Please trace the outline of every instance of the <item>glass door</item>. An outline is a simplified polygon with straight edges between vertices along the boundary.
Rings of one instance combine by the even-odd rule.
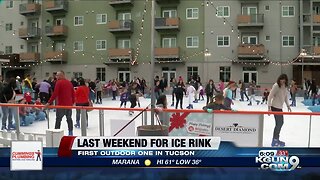
[[[165,79],[166,80],[166,84],[169,85],[170,80],[174,78],[176,78],[176,71],[164,71],[163,70],[162,75]]]
[[[118,71],[118,76],[119,82],[130,82],[131,78],[131,72],[129,71]]]
[[[244,71],[243,74],[243,82],[245,83],[249,83],[253,81],[255,81],[257,85],[258,76],[258,72],[256,71]]]

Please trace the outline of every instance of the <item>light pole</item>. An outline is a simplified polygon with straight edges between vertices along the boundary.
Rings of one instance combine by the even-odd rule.
[[[207,69],[206,67],[207,75],[207,81],[209,80],[209,76],[208,73],[209,75],[208,69],[209,71],[209,66],[208,68],[209,64],[208,62],[210,62],[208,60],[211,55],[211,53],[207,47],[204,54],[204,55],[206,59],[206,63],[204,63],[204,67],[206,64]]]
[[[308,55],[307,54],[305,49],[301,49],[301,51],[299,55],[301,58],[302,66],[301,64],[302,68],[301,74],[302,72],[301,79],[302,77],[301,81],[301,85],[303,86],[304,74],[304,56]]]

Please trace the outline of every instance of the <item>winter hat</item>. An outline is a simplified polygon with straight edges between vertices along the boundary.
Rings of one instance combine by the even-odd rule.
[[[232,85],[230,84],[235,84],[235,81],[229,81],[227,85],[228,86]]]

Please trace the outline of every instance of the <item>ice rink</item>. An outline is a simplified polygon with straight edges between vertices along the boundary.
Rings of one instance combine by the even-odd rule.
[[[286,142],[286,147],[308,147],[309,127],[310,116],[285,115],[284,118],[284,124],[281,131],[280,140]],[[128,111],[104,111],[104,120],[105,136],[112,136],[110,124],[111,120],[131,120],[139,112],[135,112],[134,116],[129,116]],[[275,124],[273,115],[269,116],[264,114],[264,123],[263,144],[266,148],[271,146],[273,130]],[[311,116],[311,136],[310,147],[320,147],[320,131],[317,130],[320,126],[320,116]],[[89,112],[89,125],[87,129],[87,136],[99,136],[99,111],[95,110]],[[45,133],[48,127],[48,121],[43,121],[39,122],[35,122],[29,126],[25,127],[21,127],[21,132],[46,134]],[[243,110],[250,111],[267,111],[267,104],[259,105],[253,104],[253,106],[247,106],[248,102],[242,102],[238,101],[239,95],[234,103],[233,108],[239,111]],[[118,96],[116,101],[112,101],[111,98],[105,98],[102,105],[95,104],[94,106],[101,107],[101,106],[108,107],[119,107],[120,103]],[[301,102],[303,98],[297,98],[297,107],[292,107],[292,112],[311,112]],[[55,118],[55,112],[51,109],[49,117],[49,122],[50,128],[54,128]],[[140,100],[142,109],[143,108],[150,104],[150,99],[146,99],[141,97]],[[194,103],[194,109],[201,109],[205,105],[206,101],[199,101],[199,103]],[[65,130],[66,136],[68,134],[65,116],[60,127]],[[142,124],[142,117],[138,117],[134,123],[136,127]],[[74,128],[74,136],[81,136],[81,129]],[[183,108],[187,107],[187,99],[185,96]],[[171,103],[171,95],[167,95],[169,106]],[[76,115],[75,110],[73,110],[73,120],[74,124]],[[127,103],[127,108],[130,107],[130,102]],[[114,133],[119,129],[113,129]],[[261,97],[257,97],[258,100],[261,100]],[[287,110],[285,106],[283,110]]]

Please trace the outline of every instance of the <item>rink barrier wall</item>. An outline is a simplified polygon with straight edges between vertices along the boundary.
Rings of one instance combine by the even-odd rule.
[[[86,119],[86,110],[92,111],[93,110],[99,110],[99,128],[100,136],[104,136],[104,111],[134,111],[143,112],[145,113],[140,113],[142,118],[142,124],[147,125],[148,117],[147,112],[152,110],[151,109],[135,108],[123,108],[103,107],[99,107],[77,106],[48,106],[46,110],[51,109],[55,109],[59,108],[64,109],[81,109],[81,128],[81,136],[87,136]],[[320,116],[320,112],[280,112],[258,111],[213,111],[212,115],[213,114],[225,114],[232,115],[230,114],[249,115],[261,115],[259,116],[266,115],[301,115],[310,117],[309,122],[309,136],[308,147],[310,147],[311,127],[311,116]],[[18,109],[16,111],[18,114],[18,118],[15,122],[16,126],[15,136],[10,136],[6,135],[2,136],[0,137],[0,145],[1,143],[1,137],[2,137],[2,141],[6,144],[11,140],[24,140],[23,133],[20,132],[20,121],[18,107],[28,107],[45,108],[45,105],[39,105],[17,104],[6,104],[0,103],[0,106],[14,107]],[[162,113],[163,112],[172,113],[207,113],[203,110],[199,110],[169,109],[163,109]],[[49,122],[50,121],[48,118],[48,129],[50,129]],[[15,137],[17,138],[10,138]],[[2,134],[3,135],[3,131]]]

